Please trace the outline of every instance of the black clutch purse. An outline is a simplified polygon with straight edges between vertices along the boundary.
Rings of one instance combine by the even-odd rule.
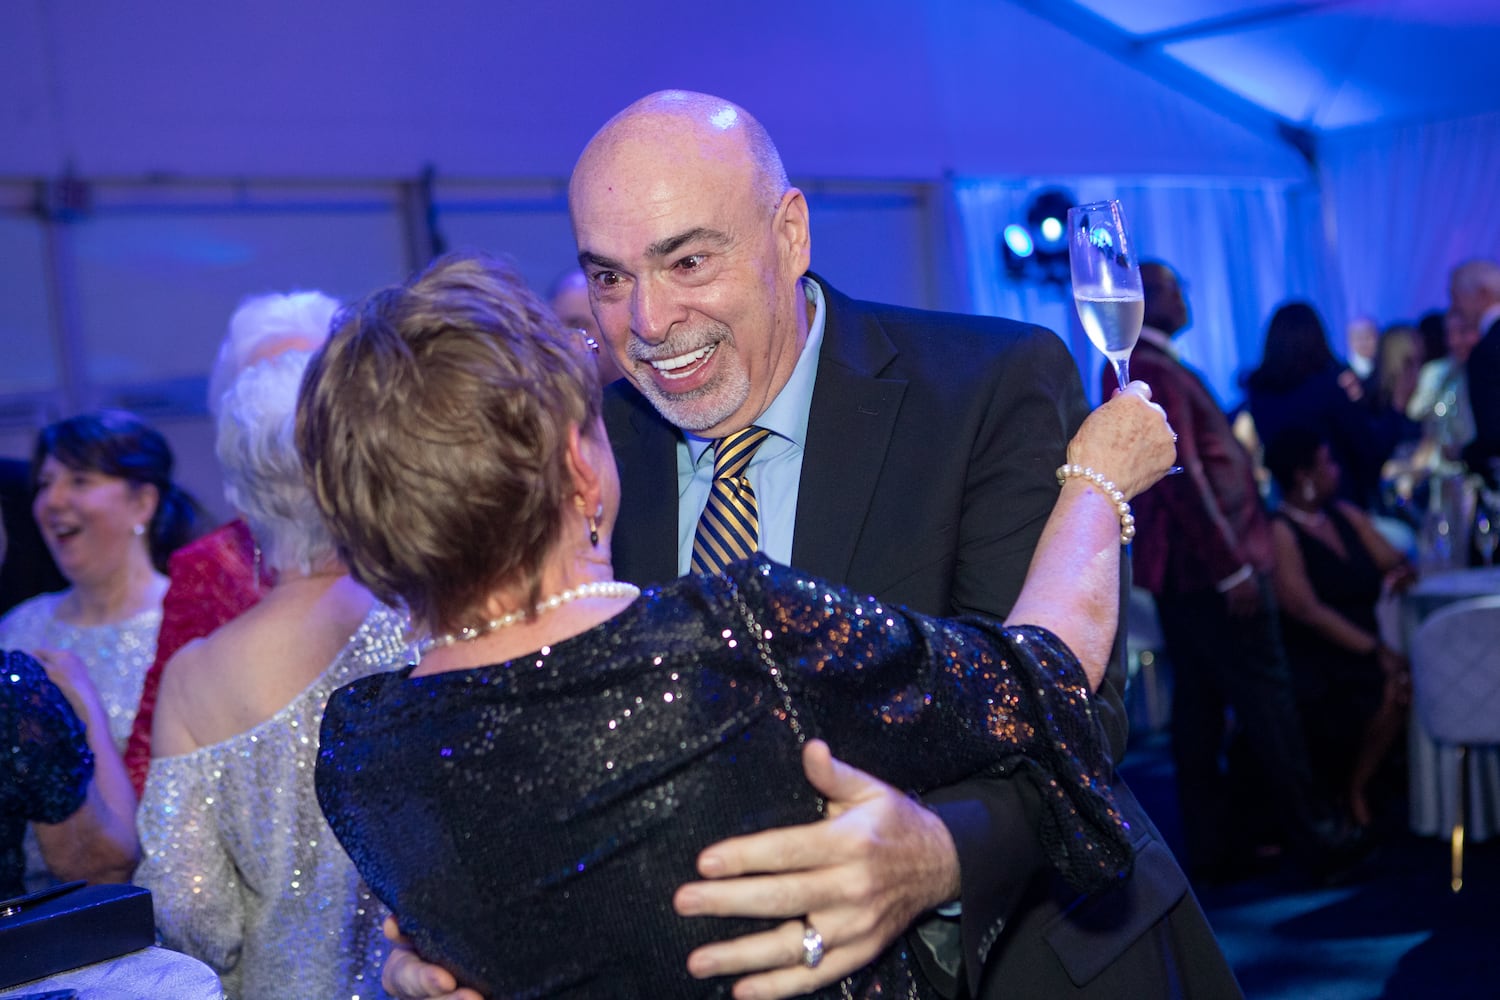
[[[69,883],[0,902],[0,989],[116,957],[155,944],[154,913],[150,891],[136,885]]]

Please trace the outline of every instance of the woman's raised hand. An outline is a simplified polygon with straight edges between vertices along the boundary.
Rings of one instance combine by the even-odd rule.
[[[1142,493],[1166,474],[1176,458],[1176,435],[1168,423],[1163,409],[1151,401],[1151,389],[1146,383],[1136,380],[1088,415],[1067,447],[1068,462],[1093,469],[1115,484],[1128,500]]]

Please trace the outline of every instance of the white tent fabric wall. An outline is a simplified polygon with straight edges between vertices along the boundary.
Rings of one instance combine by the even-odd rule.
[[[1319,158],[1324,187],[1332,207],[1330,234],[1343,284],[1345,308],[1350,315],[1369,313],[1384,323],[1417,319],[1424,311],[1448,305],[1448,273],[1456,263],[1479,256],[1500,260],[1500,112],[1456,120],[1331,133],[1321,141]]]
[[[167,213],[198,200],[201,185],[407,184],[430,166],[438,182],[561,184],[578,150],[598,123],[632,97],[666,85],[705,89],[742,102],[775,134],[791,174],[801,180],[937,186],[950,176],[968,260],[950,265],[921,229],[930,205],[875,222],[901,242],[854,239],[872,225],[862,212],[849,212],[843,242],[830,225],[818,228],[817,265],[856,293],[1019,316],[1053,326],[1073,341],[1095,390],[1094,360],[1060,294],[1009,285],[997,256],[998,229],[1037,184],[1069,183],[1081,198],[1114,193],[1125,199],[1146,253],[1175,263],[1189,280],[1197,324],[1182,346],[1229,404],[1240,372],[1257,361],[1267,313],[1281,299],[1305,296],[1322,310],[1337,350],[1345,317],[1361,311],[1396,320],[1446,302],[1446,271],[1461,258],[1500,253],[1500,95],[1489,54],[1500,40],[1500,6],[1489,0],[1309,0],[1293,4],[1208,0],[1145,4],[1122,0],[959,0],[921,5],[898,0],[765,1],[751,18],[733,4],[692,11],[661,0],[639,0],[625,19],[592,0],[547,5],[399,0],[271,0],[246,6],[148,0],[127,4],[0,3],[0,249],[30,256],[0,275],[0,335],[29,330],[25,356],[0,376],[0,428],[36,410],[31,393],[87,401],[55,375],[53,357],[73,348],[91,376],[113,358],[87,334],[91,315],[161,312],[147,297],[161,277],[113,286],[91,281],[97,265],[81,268],[73,303],[55,274],[65,253],[42,254],[30,196],[46,182],[70,176],[97,193],[110,183],[149,186]],[[194,323],[215,330],[245,277],[225,270],[215,276],[235,291]],[[47,328],[49,307],[63,302],[77,315],[75,342]],[[1487,111],[1488,117],[1394,128],[1392,115],[1431,118]],[[564,234],[536,267],[551,276],[567,241]],[[1317,149],[1322,169],[1312,170],[1286,134]],[[947,294],[967,270],[972,302]],[[1356,120],[1382,123],[1338,133],[1326,126]],[[79,256],[97,251],[77,227]]]
[[[1079,203],[1119,197],[1143,258],[1171,263],[1185,281],[1194,325],[1178,342],[1185,360],[1203,372],[1226,407],[1240,400],[1239,378],[1259,361],[1266,322],[1278,303],[1300,297],[1322,308],[1338,300],[1337,285],[1330,274],[1317,194],[1308,185],[1293,182],[1177,177],[1119,179],[1099,176],[1064,178],[955,179],[952,186],[962,227],[975,311],[1032,321],[1059,331],[1079,359],[1091,397],[1098,398],[1100,363],[1080,329],[1067,288],[1014,281],[1006,274],[999,246],[1004,225],[1024,218],[1029,197],[1042,186],[1060,186],[1072,192]],[[1325,316],[1336,351],[1342,312]]]

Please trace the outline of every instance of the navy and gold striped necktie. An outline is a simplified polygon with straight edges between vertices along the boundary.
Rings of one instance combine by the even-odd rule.
[[[757,502],[745,472],[756,451],[771,432],[752,425],[715,442],[714,478],[707,503],[696,529],[690,567],[693,572],[718,573],[731,562],[746,557],[759,549],[759,523]]]

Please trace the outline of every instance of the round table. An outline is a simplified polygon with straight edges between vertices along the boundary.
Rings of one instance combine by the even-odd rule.
[[[55,990],[74,990],[80,1000],[223,1000],[224,994],[219,978],[210,967],[187,955],[161,947],[150,947],[115,958],[0,990],[0,1000]]]
[[[1437,608],[1466,598],[1500,594],[1500,566],[1447,570],[1423,577],[1404,597],[1403,608],[1408,620],[1408,631],[1414,631],[1416,626]]]

